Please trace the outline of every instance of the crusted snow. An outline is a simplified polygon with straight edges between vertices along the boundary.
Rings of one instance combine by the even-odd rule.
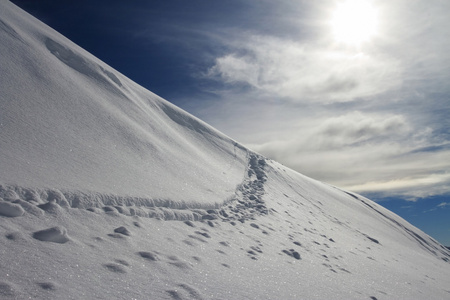
[[[138,85],[9,2],[0,0],[0,267],[0,299],[374,299],[449,299],[450,253],[446,248],[396,215],[366,198],[311,179],[249,150],[197,119]]]

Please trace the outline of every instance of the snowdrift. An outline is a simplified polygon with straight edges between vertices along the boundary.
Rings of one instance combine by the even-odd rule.
[[[450,252],[436,241],[399,217],[366,198],[311,179],[249,150],[218,131],[135,83],[9,2],[0,0],[0,269],[0,299],[375,299],[443,299],[449,297]]]

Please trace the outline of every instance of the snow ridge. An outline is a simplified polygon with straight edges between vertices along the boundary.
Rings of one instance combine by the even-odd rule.
[[[224,200],[222,205],[218,204],[187,203],[168,199],[156,199],[140,197],[130,197],[87,192],[50,189],[26,188],[13,185],[0,184],[0,214],[7,216],[20,216],[26,211],[37,213],[36,207],[48,212],[50,205],[90,210],[94,212],[101,212],[118,213],[129,216],[136,216],[163,220],[186,221],[214,220],[219,219],[223,221],[233,221],[238,220],[242,223],[259,215],[267,215],[269,212],[263,199],[264,191],[264,186],[267,176],[264,170],[266,166],[266,159],[257,154],[248,152],[248,164],[243,182],[237,186],[234,196]]]
[[[429,242],[412,230],[408,228],[399,222],[385,214],[371,205],[366,201],[348,192],[345,192],[350,195],[356,199],[361,201],[362,203],[370,208],[394,224],[395,224],[394,228],[399,229],[399,228],[403,230],[411,237],[420,245],[426,250],[430,252],[434,255],[439,257],[446,262],[450,262],[450,254],[448,249],[430,237],[429,237],[433,242]]]

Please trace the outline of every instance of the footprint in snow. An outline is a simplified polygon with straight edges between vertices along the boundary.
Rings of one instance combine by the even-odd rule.
[[[122,234],[118,233],[112,233],[107,235],[110,237],[120,239],[126,239],[126,236]]]
[[[57,204],[55,200],[52,200],[44,204],[38,205],[39,208],[48,213],[53,214],[61,214],[62,212],[62,208]]]
[[[102,265],[110,271],[116,273],[120,273],[122,274],[127,273],[127,270],[121,265],[114,263],[109,263]]]
[[[248,250],[247,253],[249,257],[255,260],[257,260],[256,255],[258,254],[256,253],[252,250]]]
[[[67,230],[64,227],[60,226],[57,226],[39,231],[33,233],[33,238],[37,239],[41,241],[58,243],[62,244],[68,242],[69,238],[67,234]]]
[[[38,287],[39,286],[43,289],[49,291],[53,291],[57,289],[55,288],[57,288],[55,283],[51,282],[37,282]]]
[[[197,262],[201,262],[202,261],[200,257],[195,256],[191,257]]]
[[[322,265],[328,268],[329,268],[329,270],[335,273],[336,273],[338,272],[334,269],[333,268],[330,264],[323,263]]]
[[[257,224],[253,223],[251,223],[250,226],[254,228],[259,229],[259,226]]]
[[[116,262],[122,265],[126,266],[130,266],[130,265],[126,260],[120,259],[115,259]]]
[[[14,288],[12,284],[9,283],[4,281],[0,281],[0,299],[2,296],[6,297],[13,297],[17,296]]]
[[[187,220],[187,221],[184,222],[185,224],[191,227],[195,227],[195,226],[192,221]]]
[[[126,236],[130,236],[131,234],[131,233],[126,227],[122,226],[120,227],[119,227],[115,229],[114,230],[115,233],[118,233]]]
[[[20,199],[19,195],[13,190],[8,190],[4,192],[2,196],[4,200],[9,201],[11,202],[15,200]],[[4,191],[4,188],[1,189]]]
[[[207,241],[197,236],[192,235],[188,235],[188,237],[189,237],[196,240],[204,243],[208,243]]]
[[[42,216],[44,215],[44,211],[37,206],[26,201],[19,199],[15,200],[12,202],[19,205],[28,213],[37,216]]]
[[[143,258],[150,261],[157,261],[158,259],[157,255],[147,251],[141,251],[137,253]]]
[[[189,295],[191,299],[196,299],[201,300],[202,298],[200,293],[194,288],[186,284],[179,284],[180,287],[186,291]]]
[[[13,241],[24,240],[24,238],[21,232],[15,232],[7,234],[4,236],[9,240]]]
[[[197,245],[192,242],[188,240],[183,240],[183,244],[184,243],[190,246],[195,246]]]
[[[224,246],[229,247],[230,247],[230,244],[229,243],[225,241],[221,241],[221,242],[218,243]]]
[[[195,231],[195,233],[203,236],[207,238],[211,238],[209,234],[205,232],[197,231]]]
[[[0,200],[0,215],[7,217],[17,217],[21,216],[25,213],[24,209],[20,205],[5,201],[1,200],[1,197]]]
[[[125,216],[130,216],[131,214],[128,208],[123,206],[114,206],[120,214],[127,215]]]
[[[197,290],[190,286],[186,284],[179,284],[179,285],[175,287],[175,289],[165,291],[170,295],[171,298],[175,300],[192,299],[199,300],[203,299],[201,295]]]
[[[169,261],[170,260],[169,264],[170,264],[181,269],[191,269],[191,266],[185,262],[179,260],[178,257],[174,256],[168,256]]]
[[[133,225],[136,227],[141,228],[141,224],[139,222],[135,221],[134,223],[133,221]]]
[[[287,250],[283,250],[281,251],[289,256],[293,257],[298,260],[302,259],[301,258],[300,254],[296,251],[294,249],[291,249]]]
[[[172,299],[177,300],[181,300],[183,299],[179,293],[177,292],[179,291],[173,290],[167,290],[166,292],[170,295]]]
[[[106,213],[114,215],[119,215],[119,213],[117,209],[115,207],[111,206],[106,206],[102,207],[102,208],[105,213]]]
[[[214,220],[218,219],[218,216],[214,214],[207,214],[202,216],[202,220]]]

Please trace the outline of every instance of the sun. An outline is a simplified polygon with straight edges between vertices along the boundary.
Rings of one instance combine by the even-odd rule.
[[[334,12],[331,22],[335,40],[352,46],[359,46],[363,43],[369,41],[377,33],[378,19],[377,11],[368,0],[347,0],[347,1],[339,3]]]

